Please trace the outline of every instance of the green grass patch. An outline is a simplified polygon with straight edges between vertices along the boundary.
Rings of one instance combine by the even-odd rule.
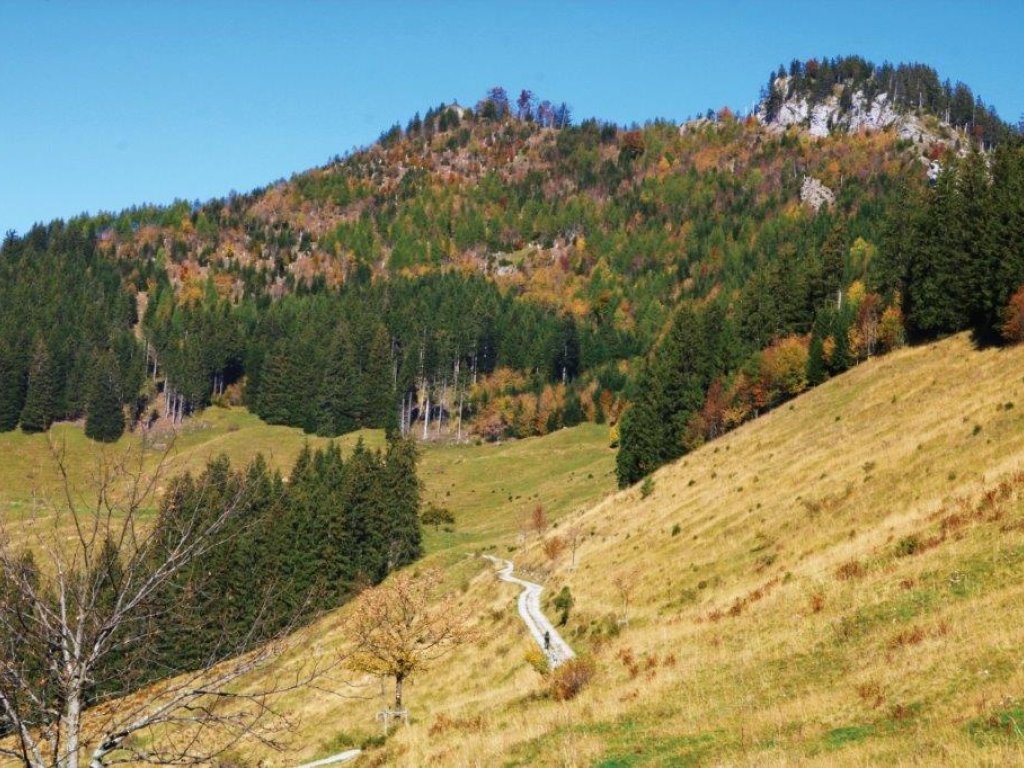
[[[720,730],[689,734],[661,733],[657,727],[631,718],[615,722],[597,722],[559,728],[518,747],[513,753],[513,759],[505,763],[506,768],[534,765],[542,756],[555,753],[557,744],[571,734],[599,737],[605,748],[604,755],[594,764],[595,768],[632,768],[640,766],[694,766],[702,764],[712,755],[720,756],[738,744],[737,740]]]
[[[862,741],[875,733],[875,728],[871,725],[857,725],[853,726],[845,726],[833,729],[827,732],[824,737],[824,743],[826,748],[830,750],[836,750],[850,744]]]
[[[967,732],[977,741],[982,743],[1005,740],[1024,741],[1024,707],[1017,706],[1010,708],[996,710],[985,716],[970,720],[966,726]]]

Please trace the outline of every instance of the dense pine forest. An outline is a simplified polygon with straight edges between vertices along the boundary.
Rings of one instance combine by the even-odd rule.
[[[852,57],[798,62],[772,72],[760,111],[744,118],[724,108],[679,125],[664,121],[623,127],[591,119],[574,122],[569,105],[494,87],[473,108],[442,104],[382,133],[376,144],[262,189],[209,201],[144,207],[41,226],[4,242],[0,348],[0,429],[39,430],[57,419],[85,418],[89,436],[113,441],[126,429],[180,421],[210,403],[243,403],[267,421],[330,436],[369,426],[428,439],[525,437],[586,420],[613,423],[620,446],[619,481],[633,483],[655,467],[861,360],[914,340],[972,327],[986,343],[1016,339],[1008,307],[1020,305],[1020,142],[1018,133],[962,84],[952,85],[924,65],[877,65]],[[835,130],[821,138],[771,121],[787,99],[821,100],[835,94],[886,95],[894,108],[927,120],[911,138],[894,129]]]

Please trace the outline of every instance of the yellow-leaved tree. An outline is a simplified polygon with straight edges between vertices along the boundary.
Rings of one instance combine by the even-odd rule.
[[[460,645],[475,639],[476,632],[469,624],[467,612],[459,607],[453,594],[437,595],[443,575],[435,568],[417,574],[407,571],[397,573],[386,582],[363,591],[356,601],[347,625],[347,633],[356,646],[346,664],[355,671],[395,679],[394,709],[384,714],[385,720],[405,717],[403,687],[406,680],[430,664],[439,660]]]

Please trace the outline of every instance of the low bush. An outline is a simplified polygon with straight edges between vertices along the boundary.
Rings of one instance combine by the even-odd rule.
[[[594,662],[588,658],[576,658],[568,661],[553,670],[549,677],[549,691],[553,699],[557,701],[565,701],[575,698],[586,686],[592,678],[595,670]]]

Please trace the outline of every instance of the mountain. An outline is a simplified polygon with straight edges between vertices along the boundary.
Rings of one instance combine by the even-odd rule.
[[[52,358],[61,375],[36,422],[79,418],[98,402],[93,381],[110,382],[132,425],[179,420],[215,400],[246,403],[266,420],[332,436],[357,427],[388,427],[433,436],[523,437],[586,420],[615,421],[634,398],[639,362],[657,345],[679,306],[716,304],[730,329],[729,359],[739,366],[781,340],[811,333],[828,303],[852,288],[879,317],[911,294],[887,238],[900,205],[919,207],[929,188],[927,160],[955,165],[959,127],[945,139],[919,144],[901,137],[911,118],[939,137],[945,129],[933,114],[905,115],[911,99],[931,110],[942,108],[960,126],[965,90],[940,85],[932,70],[915,66],[875,67],[857,58],[798,63],[774,78],[759,113],[741,119],[727,110],[680,126],[662,120],[628,128],[588,119],[573,125],[569,106],[494,88],[472,108],[442,104],[385,131],[374,145],[245,195],[194,203],[148,206],[51,224],[4,243],[3,258],[13,273],[62,259],[68,242],[84,242],[103,270],[120,272],[124,303],[141,313],[119,311],[96,330],[70,338],[52,324],[53,286],[36,281],[5,301],[0,330],[0,373],[16,383],[0,396],[3,427],[14,427],[29,397],[30,348]],[[886,127],[812,137],[823,109],[842,125]],[[988,143],[994,111],[976,105],[967,128]],[[785,120],[807,113],[808,130],[782,130]],[[133,330],[142,338],[142,354],[124,343]],[[78,305],[63,308],[62,317],[92,316]]]

